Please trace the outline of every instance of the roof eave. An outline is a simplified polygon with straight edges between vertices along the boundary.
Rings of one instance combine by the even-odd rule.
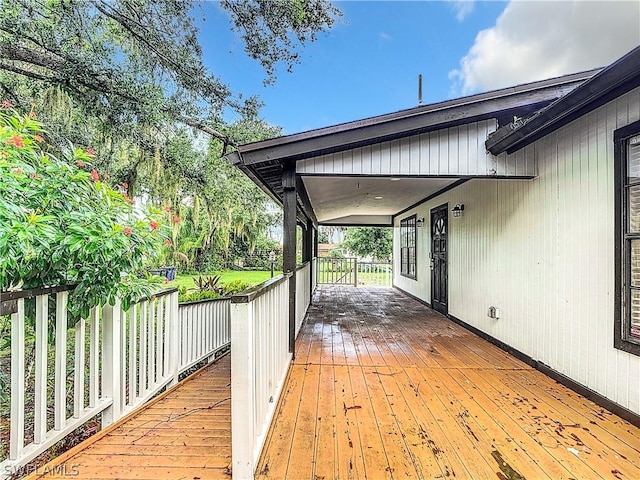
[[[573,90],[600,70],[589,71],[532,83],[424,106],[358,121],[243,145],[237,148],[243,157],[244,165],[250,165],[267,161],[297,160],[318,155],[384,141],[437,129],[449,127],[495,117],[505,112],[513,112],[526,106],[537,105],[537,110]]]
[[[542,109],[523,121],[513,122],[499,129],[490,136],[485,143],[487,150],[494,155],[505,152],[510,153],[525,147],[536,140],[618,96],[640,85],[640,47],[637,47],[626,55],[585,82],[580,86]]]

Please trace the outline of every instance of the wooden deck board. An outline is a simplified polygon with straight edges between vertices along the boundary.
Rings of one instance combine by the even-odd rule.
[[[139,412],[108,428],[51,462],[42,472],[72,472],[74,478],[91,480],[110,479],[193,479],[230,480],[229,469],[231,461],[230,374],[230,355],[203,369],[168,392],[157,398]],[[58,478],[54,475],[33,475],[29,478]],[[63,470],[51,468],[55,465],[64,465]]]
[[[288,383],[311,382],[312,387],[298,393],[285,387],[285,395],[278,410],[258,468],[258,479],[324,480],[377,479],[503,479],[507,478],[544,479],[640,479],[640,430],[561,385],[451,321],[394,290],[339,287],[319,288],[297,343],[298,355],[288,377]]]

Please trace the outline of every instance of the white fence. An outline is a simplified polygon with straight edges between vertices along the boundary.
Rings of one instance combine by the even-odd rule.
[[[10,456],[0,464],[0,478],[5,478],[93,417],[101,414],[103,428],[139,407],[168,385],[176,382],[180,373],[230,343],[230,299],[178,306],[178,294],[176,290],[165,291],[132,305],[128,312],[123,312],[118,301],[113,307],[93,308],[88,319],[81,319],[70,329],[67,306],[69,287],[57,287],[28,292],[2,293],[2,304],[14,304],[11,320]],[[29,366],[25,365],[27,350],[36,352]],[[50,325],[54,325],[55,349],[50,341]],[[28,396],[33,396],[33,402],[26,402]],[[72,358],[72,365],[67,365],[68,358]],[[32,379],[25,386],[25,378]],[[35,405],[31,410],[27,403]],[[49,384],[53,375],[53,386]]]

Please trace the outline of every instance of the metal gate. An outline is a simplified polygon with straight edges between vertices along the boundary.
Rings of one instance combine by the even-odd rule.
[[[358,282],[357,275],[357,258],[318,257],[317,284],[346,285],[352,285],[357,286]]]

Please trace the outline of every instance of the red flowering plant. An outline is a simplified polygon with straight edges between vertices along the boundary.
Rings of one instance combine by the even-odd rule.
[[[78,284],[70,298],[70,311],[85,316],[94,305],[114,304],[117,297],[121,298],[125,309],[135,299],[150,294],[155,288],[144,268],[163,247],[170,237],[171,226],[160,209],[151,209],[142,213],[122,194],[103,181],[105,177],[92,164],[93,149],[73,148],[59,158],[43,151],[45,134],[43,126],[30,115],[21,115],[7,102],[0,105],[0,291],[67,284]]]

